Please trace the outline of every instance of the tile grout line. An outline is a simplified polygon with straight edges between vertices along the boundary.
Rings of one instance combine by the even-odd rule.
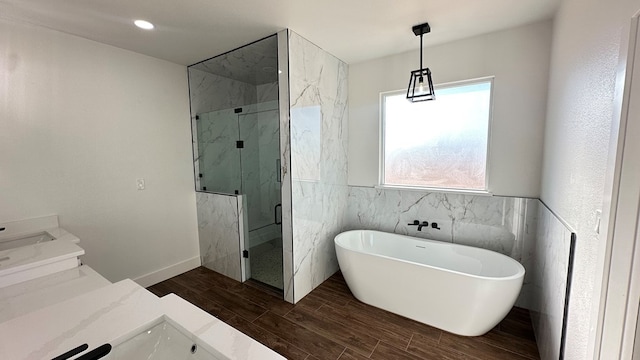
[[[252,323],[264,315],[268,312],[270,311],[267,308],[266,310],[252,321],[250,322]]]
[[[289,310],[280,317],[286,318],[286,317],[289,313],[295,309],[295,304],[294,307]]]
[[[412,332],[412,334],[407,345],[404,350],[407,351],[408,351],[409,347],[411,344],[412,340],[415,335],[415,332]]]
[[[382,340],[378,340],[377,344],[374,347],[371,353],[372,354],[369,354],[368,358],[372,358],[371,357],[377,348],[381,341]]]
[[[267,313],[269,312],[268,308],[266,311],[257,317],[252,321],[250,321],[248,322],[257,326],[260,326],[257,324],[255,324],[255,320],[256,321],[266,314]],[[238,315],[234,313],[235,316],[240,316]],[[240,317],[243,319],[245,318]]]

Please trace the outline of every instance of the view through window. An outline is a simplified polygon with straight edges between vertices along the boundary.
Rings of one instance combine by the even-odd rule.
[[[487,165],[492,79],[485,79],[439,86],[435,86],[436,100],[413,103],[406,100],[405,91],[382,94],[382,146],[383,150],[382,185],[474,190],[487,190]]]

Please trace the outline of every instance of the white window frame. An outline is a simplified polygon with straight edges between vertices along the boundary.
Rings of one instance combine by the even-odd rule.
[[[445,83],[435,85],[436,101],[438,89],[442,89],[486,82],[490,82],[490,93],[489,116],[487,130],[487,139],[485,179],[485,189],[461,189],[455,188],[437,187],[401,185],[389,185],[384,183],[385,165],[385,132],[385,97],[391,95],[406,94],[406,89],[383,92],[380,93],[379,102],[379,175],[377,188],[397,189],[421,191],[429,191],[449,193],[459,193],[491,196],[490,177],[490,154],[493,117],[494,91],[494,76],[484,77]]]

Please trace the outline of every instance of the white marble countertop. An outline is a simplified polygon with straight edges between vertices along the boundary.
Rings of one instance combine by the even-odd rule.
[[[9,286],[0,289],[0,323],[44,307],[61,302],[80,295],[111,284],[108,280],[103,277],[88,266],[85,265],[66,270]]]
[[[85,253],[83,249],[71,241],[63,240],[54,240],[0,251],[0,276],[4,276],[48,264],[53,263],[70,258],[77,258]]]
[[[50,359],[87,342],[90,350],[107,342],[116,346],[131,337],[164,320],[177,324],[181,328],[191,333],[192,340],[213,354],[223,359],[252,359],[269,360],[285,359],[266,347],[191,304],[172,294],[159,298],[132,281],[127,279],[86,293],[82,295],[12,318],[0,324],[0,338],[2,342],[0,349],[0,359]]]
[[[74,243],[78,243],[81,241],[78,237],[62,228],[56,227],[57,228],[52,228],[44,230],[44,232],[48,234],[57,240],[66,240]]]
[[[41,233],[48,233],[52,238],[67,240],[76,243],[80,242],[79,238],[63,229],[59,227],[58,219],[57,215],[52,215],[43,217],[12,221],[0,221],[0,242],[13,240],[30,235],[35,235]]]

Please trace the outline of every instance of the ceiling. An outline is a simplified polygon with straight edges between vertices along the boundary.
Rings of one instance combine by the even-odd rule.
[[[31,23],[184,65],[190,65],[275,33],[280,30],[289,28],[347,63],[354,63],[419,48],[419,42],[410,29],[414,25],[429,21],[432,31],[424,39],[425,46],[433,45],[551,18],[561,0],[292,0],[8,0],[0,0],[0,18]],[[156,24],[156,29],[149,31],[140,30],[131,23],[135,19],[144,19]]]

